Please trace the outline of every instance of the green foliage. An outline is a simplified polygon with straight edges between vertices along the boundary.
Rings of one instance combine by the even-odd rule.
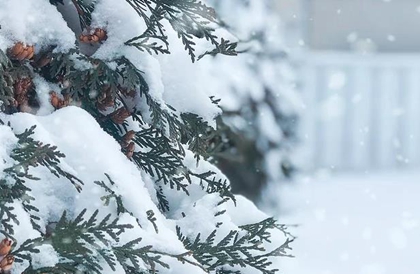
[[[6,53],[0,50],[0,111],[5,112],[15,112],[11,109],[15,109],[14,86],[15,82],[21,78],[30,77],[30,71],[28,67],[24,66],[19,63],[11,61]]]
[[[277,223],[277,221],[273,218],[268,218],[258,223],[240,226],[240,228],[248,232],[249,233],[249,237],[255,239],[259,239],[260,241],[271,242],[271,232],[270,230],[276,229],[281,231],[285,236],[291,238],[293,241],[294,237],[294,236],[287,231],[287,227],[285,225],[281,225]]]
[[[155,214],[153,210],[150,210],[146,212],[147,214],[147,218],[149,222],[151,222],[154,228],[156,233],[159,233],[159,229],[156,223],[157,219],[156,220]]]
[[[164,194],[162,186],[158,186],[157,188],[156,186],[156,195],[158,202],[158,207],[161,212],[166,212],[170,210],[169,203],[165,195]]]
[[[56,147],[44,144],[32,138],[35,127],[31,127],[20,134],[16,134],[18,141],[15,148],[10,152],[10,158],[17,163],[3,170],[5,177],[0,179],[0,233],[11,236],[14,232],[13,225],[19,225],[19,221],[16,214],[13,212],[14,208],[13,204],[16,200],[21,202],[24,210],[29,214],[31,222],[34,228],[38,230],[41,229],[37,223],[39,219],[35,214],[39,210],[30,204],[35,199],[30,195],[31,189],[26,186],[25,180],[40,180],[29,173],[30,167],[44,166],[53,174],[58,177],[65,177],[74,185],[77,191],[81,191],[82,182],[76,177],[62,169],[59,165],[61,159],[65,155],[58,151]]]
[[[169,184],[171,188],[176,188],[177,190],[181,190],[188,194],[187,185],[183,182],[183,178],[182,174],[185,168],[182,162],[182,157],[185,153],[181,148],[177,149],[170,145],[170,141],[157,130],[155,129],[147,129],[139,132],[135,135],[134,142],[140,147],[140,151],[134,153],[133,160],[149,174],[158,180],[157,182],[161,181],[165,184]],[[143,152],[144,149],[148,149],[147,151]]]
[[[104,205],[108,206],[110,204],[111,200],[115,200],[115,203],[117,207],[117,213],[118,215],[129,211],[124,207],[124,205],[122,200],[122,196],[118,194],[112,189],[115,185],[115,183],[110,177],[108,174],[105,174],[110,183],[110,187],[105,183],[102,181],[95,181],[94,183],[98,185],[108,194],[100,198],[102,199],[100,200],[104,201]]]
[[[215,172],[210,171],[199,174],[189,171],[189,175],[197,178],[200,180],[200,184],[203,189],[209,194],[214,193],[219,193],[221,198],[228,198],[232,200],[232,201],[236,203],[236,201],[235,197],[231,191],[231,189],[229,183],[226,179],[224,180],[217,177]]]
[[[84,220],[85,209],[72,221],[68,220],[65,212],[57,224],[51,236],[51,243],[55,250],[65,259],[84,266],[90,271],[100,274],[102,269],[98,262],[98,255],[103,259],[111,266],[115,266],[114,259],[109,248],[109,243],[108,236],[114,241],[119,241],[119,235],[126,230],[133,227],[130,225],[118,224],[118,219],[110,220],[111,214],[107,215],[104,219],[99,222],[97,220],[98,211],[95,211],[88,220]]]
[[[240,273],[238,272],[233,272],[228,268],[235,267],[251,267],[264,274],[272,274],[278,271],[278,269],[270,269],[272,262],[269,260],[274,256],[287,256],[287,250],[290,249],[289,245],[294,239],[287,239],[284,244],[272,251],[267,252],[262,244],[265,236],[267,236],[268,230],[274,226],[265,224],[268,221],[263,221],[262,223],[250,225],[242,229],[243,231],[230,231],[224,238],[217,243],[215,239],[218,230],[214,230],[204,241],[199,232],[193,240],[187,237],[181,232],[181,228],[177,226],[177,233],[178,237],[183,243],[186,248],[191,251],[195,259],[209,270],[218,273]],[[256,228],[260,228],[260,231],[256,233]],[[244,235],[243,230],[248,233]]]
[[[4,104],[8,105],[12,103],[13,101],[14,94],[12,85],[13,85],[12,81],[8,76],[6,73],[11,66],[11,63],[9,59],[5,53],[1,50],[0,51],[0,104],[1,102]],[[0,107],[4,108],[4,105]]]
[[[93,12],[94,8],[94,2],[96,1],[73,0],[72,1],[78,11],[80,23],[82,28],[86,28],[90,26],[92,18],[91,17],[91,13]],[[90,3],[85,3],[87,2],[92,2]]]
[[[197,161],[199,161],[201,155],[205,158],[209,157],[208,151],[210,142],[215,136],[216,132],[208,124],[203,118],[195,114],[191,113],[182,113],[181,116],[182,121],[181,128],[181,139],[183,143],[188,145],[189,150],[190,150],[196,154]]]
[[[140,238],[119,246],[119,236],[134,226],[119,223],[118,218],[111,219],[111,214],[104,217],[101,221],[97,220],[99,211],[95,211],[89,218],[85,217],[87,210],[83,210],[74,220],[70,220],[65,211],[57,223],[50,224],[47,232],[38,238],[28,240],[21,244],[19,248],[13,251],[12,255],[16,257],[16,262],[28,261],[29,265],[24,273],[81,273],[86,271],[90,273],[102,273],[101,261],[106,262],[115,272],[118,263],[128,273],[157,273],[156,264],[168,269],[170,267],[162,260],[163,256],[173,257],[183,262],[195,265],[193,261],[188,260],[189,253],[175,255],[154,250],[152,246],[139,246]],[[57,166],[60,158],[65,156],[55,149],[57,148],[35,141],[32,137],[34,126],[21,134],[17,134],[18,140],[17,147],[11,151],[11,158],[21,163],[18,169],[16,165],[6,169],[7,179],[0,180],[0,201],[1,233],[11,238],[14,232],[12,223],[19,225],[18,216],[13,212],[14,208],[11,204],[16,201],[21,201],[27,213],[39,211],[28,203],[35,199],[29,195],[31,190],[25,186],[25,180],[37,180],[29,173],[30,167],[41,165],[46,166],[52,173],[58,176],[64,172]],[[60,257],[60,262],[53,267],[46,267],[34,269],[31,260],[31,254],[41,253],[39,248],[44,245],[51,245]],[[103,188],[108,194],[102,198],[107,205],[114,199],[117,205],[117,215],[127,212],[132,215],[124,206],[121,195],[112,189],[116,184],[107,174],[110,185],[100,182],[94,182]],[[147,218],[153,225],[158,233],[154,212],[150,210],[147,214]],[[37,217],[31,214],[34,227],[41,232],[41,228],[35,223]],[[141,260],[148,268],[143,270],[139,264]],[[8,183],[10,179],[16,180],[13,184]]]
[[[235,56],[238,54],[236,50],[237,46],[237,43],[233,43],[228,40],[224,40],[222,37],[219,45],[214,49],[210,51],[207,51],[199,56],[198,59],[198,60],[202,59],[205,55],[215,56],[219,54],[222,54],[231,56]]]
[[[111,220],[111,214],[107,215],[101,221],[97,221],[98,211],[95,211],[87,220],[85,217],[86,210],[84,210],[73,220],[68,220],[66,211],[54,226],[51,234],[47,234],[42,237],[26,241],[16,250],[12,253],[18,261],[27,261],[31,262],[31,253],[40,253],[39,247],[43,245],[51,245],[60,256],[60,263],[53,267],[45,268],[41,271],[49,273],[80,273],[80,271],[88,271],[88,273],[102,273],[103,267],[99,264],[103,259],[111,268],[115,270],[116,262],[116,258],[111,244],[119,241],[119,235],[132,228],[132,225],[119,224],[117,219]],[[38,273],[30,265],[26,271],[29,273]]]
[[[169,270],[170,266],[162,260],[164,256],[175,258],[181,262],[190,264],[205,269],[195,262],[190,259],[191,253],[173,254],[154,250],[152,245],[141,246],[141,238],[135,239],[124,244],[120,244],[119,236],[128,230],[133,228],[131,225],[119,224],[117,219],[111,220],[111,214],[107,215],[101,221],[97,221],[98,211],[96,211],[86,220],[84,216],[87,210],[83,210],[74,220],[69,220],[65,211],[59,222],[54,227],[53,232],[42,237],[28,240],[12,253],[15,257],[17,262],[28,261],[30,264],[24,273],[95,273],[102,274],[103,268],[100,263],[104,261],[113,271],[117,271],[117,266],[120,265],[126,274],[158,273],[157,265]],[[53,267],[46,267],[39,269],[34,269],[31,262],[31,254],[40,252],[39,248],[44,245],[51,245],[60,257],[60,262]],[[148,266],[145,270],[143,265]]]
[[[156,265],[159,265],[165,268],[169,269],[171,267],[160,259],[163,257],[159,254],[152,251],[153,246],[146,246],[139,248],[137,246],[141,239],[136,239],[120,247],[115,247],[114,249],[117,260],[119,261],[126,271],[131,271],[135,269],[141,269],[139,263],[139,259],[151,267],[151,271],[152,273],[156,272]],[[131,265],[126,262],[128,261]]]
[[[34,180],[39,180],[28,173],[30,167],[44,166],[48,168],[51,173],[57,177],[65,177],[72,183],[79,192],[81,191],[83,183],[73,175],[65,171],[59,166],[60,162],[60,159],[65,157],[64,153],[59,152],[55,146],[45,145],[41,142],[35,140],[31,137],[34,132],[35,126],[27,129],[21,134],[15,135],[19,138],[18,145],[11,153],[10,157],[18,163],[4,170],[7,173],[14,173],[19,177],[23,177]]]
[[[67,94],[75,101],[80,101],[83,107],[87,110],[96,118],[103,128],[107,132],[120,142],[123,135],[127,132],[126,124],[120,125],[112,121],[111,116],[102,114],[97,107],[97,98],[103,94],[105,89],[109,90],[116,103],[123,103],[130,98],[124,98],[124,92],[132,90],[138,92],[139,96],[144,99],[149,108],[149,113],[145,114],[136,109],[132,110],[132,120],[144,125],[144,115],[150,115],[151,120],[150,127],[136,133],[134,141],[138,147],[144,149],[134,153],[132,160],[140,167],[155,178],[156,182],[162,182],[174,189],[181,190],[188,194],[187,188],[191,176],[198,176],[203,183],[203,188],[209,191],[209,193],[220,192],[222,197],[233,196],[230,192],[230,186],[225,182],[216,178],[211,179],[205,174],[198,175],[190,171],[183,165],[182,160],[185,155],[181,143],[187,144],[189,148],[195,153],[198,161],[201,155],[207,158],[206,147],[211,137],[206,131],[212,132],[207,123],[203,121],[201,117],[190,113],[182,113],[179,118],[173,108],[156,101],[150,94],[148,85],[144,77],[144,73],[139,70],[125,57],[118,57],[107,62],[84,55],[76,48],[67,53],[51,53],[51,63],[41,70],[36,69],[41,76],[50,81],[62,85],[62,94]],[[168,210],[169,206],[162,191],[157,190],[161,209]],[[192,9],[175,2],[178,8],[187,9],[189,14],[195,9],[199,9],[202,17],[205,10],[203,5],[195,5]],[[86,69],[81,69],[75,64],[76,60],[87,64]],[[117,66],[114,70],[107,64],[116,62]],[[162,7],[169,8],[169,3],[162,3]],[[96,92],[98,96],[92,96],[92,91]],[[204,183],[209,184],[208,188]]]
[[[218,53],[228,55],[236,55],[236,43],[231,43],[223,39],[220,40],[214,33],[216,27],[218,22],[214,9],[205,5],[200,1],[194,0],[126,0],[137,12],[145,21],[148,28],[142,34],[127,41],[126,44],[151,53],[169,53],[169,45],[161,20],[167,19],[180,38],[193,62],[197,60],[195,51],[196,39],[206,39],[216,48],[210,52],[205,53],[198,58],[201,59],[204,55]],[[147,16],[149,12],[152,16]]]

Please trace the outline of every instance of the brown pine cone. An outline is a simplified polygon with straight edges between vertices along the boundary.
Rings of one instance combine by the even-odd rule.
[[[13,241],[5,237],[0,243],[0,256],[4,256],[8,254],[10,252],[12,245]]]
[[[25,45],[24,47],[23,43],[19,42],[15,44],[9,51],[12,56],[17,56],[23,52]]]
[[[27,96],[25,95],[15,95],[15,99],[17,104],[17,107],[28,104],[28,100],[29,100]]]
[[[17,42],[9,51],[10,56],[12,59],[16,59],[20,61],[27,59],[28,60],[33,58],[35,49],[34,50],[34,46],[29,46],[25,45],[21,42]]]
[[[81,34],[79,37],[79,41],[85,43],[89,43],[90,41],[90,35],[88,34]]]
[[[52,106],[56,109],[60,109],[69,105],[71,100],[70,96],[68,94],[64,95],[64,99],[60,98],[56,92],[52,91],[50,94],[50,101]]]
[[[117,110],[110,114],[110,117],[113,122],[117,124],[123,124],[126,119],[131,116],[131,113],[124,107],[122,107],[118,109]]]
[[[94,32],[94,34],[97,38],[98,36],[99,41],[105,41],[107,38],[107,32],[104,30],[100,28],[96,28]]]
[[[129,90],[130,89],[120,87],[119,89],[121,93],[125,96],[133,98],[135,97],[137,93],[136,90],[131,89]]]
[[[64,100],[63,98],[62,103],[60,107],[61,108],[69,106],[72,101],[72,97],[71,99],[70,94],[66,94],[63,96]]]
[[[19,80],[15,82],[14,87],[14,94],[17,95],[26,95],[29,90],[32,86],[32,80],[29,78],[20,78]]]
[[[127,145],[131,142],[135,135],[135,132],[132,130],[129,131],[123,136],[122,140],[123,146],[129,146]]]
[[[17,106],[26,105],[28,104],[28,99],[29,101],[28,94],[27,96],[29,90],[32,86],[33,84],[31,79],[29,78],[22,78],[15,82],[14,87],[14,99],[16,100]]]
[[[81,34],[79,37],[79,41],[85,43],[96,43],[104,41],[107,39],[107,34],[105,30],[98,28],[96,28],[93,33]]]
[[[103,102],[99,102],[98,101],[97,106],[100,111],[104,111],[109,107],[115,106],[114,105],[114,101],[112,97],[107,97]]]
[[[3,258],[0,262],[0,270],[5,271],[10,271],[12,269],[14,261],[14,256],[12,255],[7,255],[7,256]]]
[[[133,156],[135,149],[135,144],[134,142],[130,142],[127,147],[126,150],[126,155],[129,159],[130,158]]]
[[[52,57],[48,54],[44,54],[36,59],[32,64],[34,66],[38,68],[42,68],[46,66],[52,61]]]
[[[25,47],[22,52],[15,56],[13,56],[13,58],[18,60],[21,61],[25,59],[29,54],[27,49]]]
[[[35,113],[39,105],[38,101],[36,100],[36,96],[35,91],[31,90],[33,83],[30,77],[21,78],[16,81],[13,86],[14,98],[15,102],[15,106],[20,112],[24,112]]]
[[[54,108],[58,109],[60,105],[60,100],[61,100],[58,96],[56,92],[55,93],[54,91],[50,93],[50,100],[51,104]]]
[[[99,37],[95,35],[91,35],[90,38],[91,42],[95,43],[99,42]]]
[[[26,58],[26,59],[30,60],[34,57],[35,51],[35,50],[34,46],[30,46],[28,49],[29,54],[28,55]]]
[[[104,91],[98,96],[97,101],[97,106],[99,110],[104,111],[109,107],[110,107],[114,106],[115,102],[114,98],[112,95],[111,89],[110,87],[106,87]]]

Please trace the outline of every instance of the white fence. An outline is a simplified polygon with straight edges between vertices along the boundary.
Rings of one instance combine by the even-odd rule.
[[[351,53],[333,53],[311,52],[305,54],[299,63],[299,73],[305,106],[304,116],[301,124],[304,159],[309,168],[331,168],[339,170],[364,170],[420,166],[420,55],[398,55],[394,54],[362,55]]]

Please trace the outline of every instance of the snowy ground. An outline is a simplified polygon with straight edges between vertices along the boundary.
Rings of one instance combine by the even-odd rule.
[[[280,196],[282,203],[281,218],[282,222],[299,224],[295,231],[298,238],[294,244],[293,253],[297,258],[283,260],[282,273],[291,274],[420,274],[420,171],[379,174],[322,176],[302,179],[294,186],[282,187]]]

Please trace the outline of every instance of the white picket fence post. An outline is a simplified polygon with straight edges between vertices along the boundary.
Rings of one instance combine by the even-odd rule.
[[[301,82],[302,95],[305,106],[301,123],[300,133],[304,155],[305,163],[309,169],[330,168],[344,171],[399,168],[420,166],[420,55],[410,54],[384,54],[366,55],[351,53],[307,52],[298,59],[299,69],[298,75]]]

